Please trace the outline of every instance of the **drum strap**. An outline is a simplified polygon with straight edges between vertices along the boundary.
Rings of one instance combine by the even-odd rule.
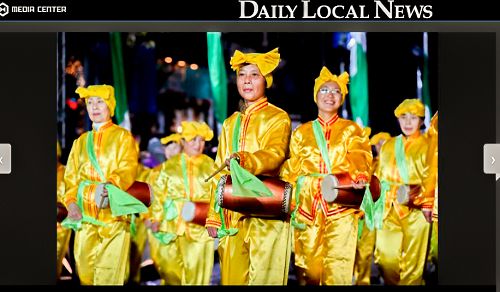
[[[317,119],[312,122],[312,126],[315,138],[316,141],[321,153],[321,157],[322,157],[324,162],[326,165],[328,172],[328,173],[332,173],[331,168],[331,163],[329,159],[326,140],[322,129],[319,121]]]
[[[395,150],[394,148],[395,153],[396,163],[400,176],[406,186],[409,184],[409,175],[407,166],[405,153],[403,139],[401,133],[397,138],[396,136],[395,145]]]

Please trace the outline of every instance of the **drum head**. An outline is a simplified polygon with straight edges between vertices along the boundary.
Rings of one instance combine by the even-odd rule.
[[[329,174],[323,178],[323,180],[321,184],[321,192],[326,202],[330,203],[334,202],[338,195],[338,189],[336,188],[339,184],[339,182],[337,178],[333,175]]]
[[[190,222],[194,219],[195,215],[195,204],[192,202],[185,202],[182,209],[181,214],[181,216],[185,222]]]
[[[402,205],[406,205],[409,201],[410,194],[410,190],[409,186],[405,185],[403,185],[399,187],[397,191],[397,202]]]

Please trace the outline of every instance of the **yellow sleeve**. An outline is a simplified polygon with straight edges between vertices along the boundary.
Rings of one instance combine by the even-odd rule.
[[[240,165],[254,175],[259,175],[265,173],[278,173],[280,167],[287,155],[291,131],[291,123],[290,119],[286,113],[284,113],[274,117],[267,125],[268,129],[260,142],[260,149],[252,153],[244,151],[239,153],[241,158]]]
[[[281,179],[295,185],[297,179],[300,174],[301,170],[301,164],[300,145],[300,141],[301,141],[299,133],[296,129],[291,138],[289,149],[289,157],[283,164],[280,170],[280,175]]]
[[[149,218],[154,221],[159,222],[163,221],[163,206],[166,196],[167,187],[168,181],[168,176],[165,169],[166,162],[162,163],[155,180],[152,182],[152,186],[155,197],[149,211]]]
[[[349,162],[349,173],[354,176],[355,181],[362,179],[369,181],[370,173],[370,169],[372,162],[373,157],[372,154],[368,136],[364,134],[362,129],[358,126],[356,126],[356,130],[347,138],[347,156],[346,158]]]
[[[67,161],[66,168],[64,176],[64,181],[66,189],[65,190],[65,194],[63,198],[63,202],[67,208],[69,204],[77,202],[78,178],[78,171],[79,167],[78,162],[78,156],[81,150],[81,146],[79,142],[80,142],[82,138],[79,138],[74,141]]]
[[[138,155],[136,147],[135,141],[132,135],[127,132],[120,141],[121,145],[118,152],[118,167],[112,171],[112,172],[108,177],[108,181],[121,189],[126,191],[134,182],[136,180],[138,164]]]

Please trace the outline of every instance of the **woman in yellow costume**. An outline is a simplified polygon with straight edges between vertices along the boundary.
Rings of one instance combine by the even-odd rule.
[[[174,133],[160,139],[160,141],[165,147],[164,152],[166,161],[172,157],[178,154],[182,151],[181,140],[182,136],[178,133]],[[149,246],[150,256],[154,263],[159,263],[160,261],[157,254],[158,247],[162,243],[155,239],[151,230],[151,207],[149,212],[143,215],[145,225],[147,229],[147,235]],[[162,167],[162,164],[159,164],[153,168],[149,170],[145,176],[141,177],[144,181],[149,183],[153,187],[154,183],[158,176]]]
[[[434,198],[434,191],[429,188],[428,140],[420,131],[424,116],[424,105],[417,99],[406,99],[393,111],[398,119],[402,134],[388,140],[381,148],[379,167],[375,172],[383,184],[390,185],[385,196],[386,201],[385,205],[383,226],[381,230],[377,230],[376,242],[375,261],[378,265],[385,284],[390,285],[421,285],[425,261],[428,240],[428,236]],[[414,202],[414,206],[420,206],[422,210],[398,203],[398,192],[409,193],[409,185],[418,185]]]
[[[351,285],[352,281],[358,230],[358,209],[328,203],[324,200],[321,191],[321,183],[325,174],[349,173],[356,189],[362,189],[369,179],[372,156],[367,133],[353,121],[342,119],[337,114],[348,92],[347,85],[350,76],[345,72],[337,76],[332,73],[324,66],[314,84],[314,99],[318,108],[318,118],[300,126],[294,131],[290,144],[290,157],[283,166],[282,173],[284,179],[295,184],[295,207],[292,215],[295,237],[295,264],[297,268],[300,284],[315,285]]]
[[[235,164],[255,176],[259,175],[273,177],[278,176],[280,167],[287,155],[292,123],[287,113],[269,102],[264,91],[272,86],[272,73],[279,64],[280,58],[277,47],[268,53],[243,53],[236,50],[230,62],[232,69],[237,72],[237,89],[244,102],[244,108],[234,113],[223,122],[216,159],[216,165]],[[213,237],[220,238],[218,249],[220,260],[222,285],[287,285],[288,271],[291,248],[291,234],[289,220],[267,219],[246,216],[233,210],[214,208],[216,187],[219,175],[212,182],[213,188],[210,209],[206,224],[208,233]],[[228,174],[227,170],[219,174]]]
[[[362,229],[361,234],[358,240],[356,251],[356,257],[354,271],[355,285],[371,285],[371,269],[374,250],[375,246],[376,230],[370,230],[365,224]],[[381,132],[374,135],[370,140],[370,145],[375,148],[372,152],[373,154],[373,160],[371,168],[371,174],[373,174],[377,168],[379,163],[379,155],[382,145],[391,137],[389,133]]]
[[[71,235],[71,229],[63,228],[60,222],[57,222],[57,256],[56,273],[57,279],[59,279],[62,271],[62,264],[69,247],[69,243]],[[65,167],[60,161],[61,155],[61,148],[58,140],[57,145],[57,194],[58,214],[59,212],[59,208],[65,208],[63,205],[63,198],[65,191],[64,177]]]
[[[213,139],[213,132],[206,123],[194,122],[181,122],[182,129],[181,138],[182,152],[162,163],[158,176],[153,186],[156,195],[156,199],[151,206],[151,217],[152,223],[151,228],[153,235],[150,239],[155,247],[155,264],[162,279],[163,284],[170,285],[209,285],[211,278],[214,260],[214,239],[209,236],[203,226],[189,222],[185,222],[180,215],[186,201],[210,203],[210,185],[203,180],[215,171],[215,165],[213,159],[203,153],[205,142]]]
[[[139,201],[125,192],[135,181],[138,164],[138,156],[133,136],[130,132],[113,123],[111,119],[114,114],[116,103],[113,87],[108,85],[93,85],[86,88],[80,87],[75,91],[85,100],[89,117],[92,122],[92,130],[84,133],[74,141],[68,160],[64,178],[66,186],[64,202],[68,210],[68,215],[63,224],[76,230],[75,236],[74,251],[76,266],[82,285],[123,285],[126,280],[126,269],[129,262],[130,236],[130,218],[129,214],[146,212],[147,208]]]

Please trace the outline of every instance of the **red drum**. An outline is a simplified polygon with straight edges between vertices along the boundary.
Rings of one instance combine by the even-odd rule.
[[[63,204],[58,202],[57,205],[57,222],[61,222],[67,217],[68,213],[67,209],[66,208]]]
[[[181,213],[181,216],[185,222],[194,223],[203,226],[205,226],[205,222],[208,214],[209,208],[209,203],[199,202],[193,202],[189,201],[184,203]]]
[[[135,181],[132,185],[132,186],[128,188],[126,192],[128,193],[143,203],[146,207],[150,207],[154,197],[153,198],[153,193],[152,189],[150,185],[146,183],[138,181]]]
[[[268,177],[258,177],[271,191],[274,196],[268,197],[249,197],[233,196],[232,191],[232,183],[230,175],[224,175],[219,179],[216,198],[219,205],[224,208],[250,216],[255,217],[283,219],[290,213],[290,204],[292,196],[292,185],[276,178]]]
[[[411,208],[421,209],[422,208],[422,204],[420,203],[416,203],[417,199],[422,199],[423,195],[422,190],[420,185],[403,185],[398,188],[397,193],[397,201],[399,204],[407,206]]]
[[[359,208],[362,202],[365,191],[365,188],[361,189],[355,189],[352,187],[353,181],[348,173],[342,173],[340,174],[330,174],[325,176],[321,184],[321,192],[326,202],[333,203],[352,208]],[[370,181],[370,191],[372,195],[373,202],[376,202],[380,196],[381,188],[379,179],[373,174]]]

